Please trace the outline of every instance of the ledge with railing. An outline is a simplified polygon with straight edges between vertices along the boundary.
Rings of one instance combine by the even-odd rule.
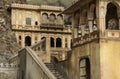
[[[48,28],[59,29],[63,29],[63,24],[57,24],[53,23],[55,24],[46,23],[42,23],[41,26],[41,28]]]
[[[76,38],[73,39],[73,47],[74,47],[88,43],[93,41],[94,40],[98,39],[99,38],[99,34],[97,30],[95,31],[94,31],[88,34],[86,34],[83,36]]]

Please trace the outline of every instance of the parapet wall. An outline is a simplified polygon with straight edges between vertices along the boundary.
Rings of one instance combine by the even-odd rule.
[[[11,64],[7,63],[0,63],[0,79],[19,79],[18,70],[19,69],[18,65],[16,65],[12,63]]]

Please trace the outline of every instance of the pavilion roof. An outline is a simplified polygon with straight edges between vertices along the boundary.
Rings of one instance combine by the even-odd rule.
[[[79,9],[81,9],[81,7],[88,3],[92,1],[93,0],[80,0],[76,2],[72,5],[66,9],[61,13],[66,14],[71,14]]]

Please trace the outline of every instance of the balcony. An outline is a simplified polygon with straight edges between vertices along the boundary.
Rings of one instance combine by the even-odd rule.
[[[83,36],[73,39],[73,47],[79,46],[85,44],[86,44],[95,40],[98,39],[99,35],[98,31],[93,31],[95,32],[92,32],[88,34],[86,34]]]
[[[46,23],[42,23],[41,26],[41,28],[45,28],[56,29],[63,29],[63,25],[61,24],[52,24]]]

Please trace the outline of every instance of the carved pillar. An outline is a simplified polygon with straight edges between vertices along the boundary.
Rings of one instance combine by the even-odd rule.
[[[61,40],[62,40],[62,48],[65,48],[65,36],[63,36]]]
[[[25,46],[25,36],[23,31],[21,38],[22,36],[22,45],[21,43],[23,49]]]
[[[83,37],[85,34],[85,25],[82,25],[80,26],[82,35]]]
[[[93,32],[93,20],[89,20],[88,22],[89,30],[90,33]]]
[[[31,45],[35,44],[35,37],[34,33],[32,33],[31,38]]]
[[[56,47],[56,38],[54,38],[54,47]]]

